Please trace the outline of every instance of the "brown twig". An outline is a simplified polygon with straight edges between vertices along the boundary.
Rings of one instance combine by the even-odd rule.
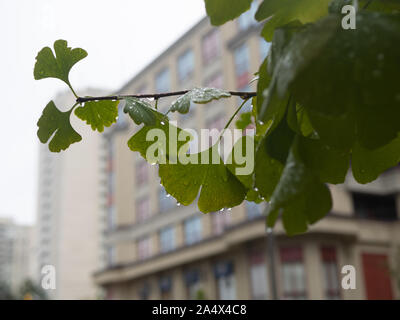
[[[186,94],[190,90],[182,90],[184,91],[169,92],[154,94],[143,94],[121,95],[106,96],[92,97],[78,97],[76,100],[77,103],[81,103],[90,101],[111,100],[122,100],[129,97],[140,98],[152,98],[156,100],[166,97],[182,95]],[[233,96],[238,96],[245,100],[256,96],[256,92],[244,92],[228,91]]]

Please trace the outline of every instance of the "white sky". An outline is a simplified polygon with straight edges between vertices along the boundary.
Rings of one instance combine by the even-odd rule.
[[[205,15],[204,0],[18,0],[0,0],[0,93],[1,97],[0,148],[0,216],[13,217],[18,223],[31,223],[35,220],[36,206],[38,144],[36,123],[45,105],[60,91],[65,90],[66,86],[60,81],[53,79],[33,80],[33,70],[36,54],[44,46],[51,46],[56,39],[66,39],[69,46],[83,48],[89,53],[88,57],[77,64],[71,73],[70,80],[76,90],[89,87],[110,90],[115,90],[119,88],[193,25]]]

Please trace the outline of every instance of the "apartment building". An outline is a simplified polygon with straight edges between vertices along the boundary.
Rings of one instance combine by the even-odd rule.
[[[395,262],[395,251],[400,242],[399,206],[400,171],[394,168],[372,184],[359,187],[350,176],[345,186],[331,186],[334,202],[332,211],[327,217],[310,228],[306,234],[293,237],[286,236],[279,221],[274,229],[274,247],[269,253],[265,225],[264,206],[246,203],[227,211],[203,214],[198,211],[196,204],[181,207],[160,185],[156,167],[148,164],[136,153],[130,152],[126,142],[138,128],[121,116],[119,129],[109,133],[105,142],[108,146],[107,182],[103,187],[107,193],[105,209],[107,224],[104,241],[107,248],[106,266],[94,274],[95,283],[104,288],[107,299],[273,299],[273,283],[276,283],[277,298],[285,299],[370,299],[399,297],[394,277],[390,271]],[[254,89],[254,84],[249,84],[260,63],[267,54],[270,45],[259,37],[260,27],[255,24],[253,18],[255,7],[237,20],[215,29],[205,17],[122,88],[121,93],[163,92],[203,86],[245,91]],[[181,128],[222,128],[240,102],[238,97],[214,102],[208,105],[193,105],[188,115],[173,115]],[[342,268],[346,265],[353,265],[356,271],[356,288],[348,290],[341,288]],[[174,98],[160,100],[159,107],[163,111]],[[247,105],[245,111],[252,107]]]
[[[42,268],[48,265],[53,266],[56,274],[56,288],[46,290],[47,295],[53,299],[94,299],[98,297],[99,291],[92,277],[92,273],[101,266],[103,259],[102,235],[103,225],[103,210],[100,203],[102,197],[100,188],[103,169],[106,160],[101,156],[104,152],[101,134],[95,132],[82,121],[73,116],[71,120],[72,126],[82,135],[82,141],[70,146],[67,152],[55,153],[50,152],[47,145],[40,144],[39,161],[37,225],[37,256],[38,264],[36,272],[36,278],[40,284],[43,275]],[[62,110],[71,107],[74,103],[75,99],[71,93],[60,93],[54,100],[58,108]],[[89,89],[84,92],[78,92],[83,95],[103,95],[103,91]]]
[[[11,218],[0,218],[0,283],[6,285],[11,289],[13,293],[17,293],[19,288],[23,282],[33,277],[34,260],[31,253],[34,250],[33,245],[34,239],[33,228],[32,226],[16,224]]]

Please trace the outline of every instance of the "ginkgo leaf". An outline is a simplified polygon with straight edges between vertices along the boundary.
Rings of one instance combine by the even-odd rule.
[[[252,112],[244,112],[240,114],[240,117],[235,123],[236,128],[242,130],[246,129],[252,122]]]
[[[180,203],[184,205],[189,205],[195,200],[201,187],[200,196],[198,202],[199,210],[205,213],[235,206],[241,203],[244,199],[247,189],[228,169],[222,161],[215,146],[200,153],[190,154],[187,153],[189,145],[188,142],[193,138],[190,134],[168,122],[162,114],[157,113],[157,120],[155,126],[146,126],[141,129],[128,141],[128,145],[131,150],[140,152],[143,157],[152,164],[159,163],[159,175],[161,179],[161,184],[165,187],[166,191],[170,194]],[[149,152],[154,146],[157,154],[153,157],[153,152]],[[173,145],[179,135],[182,138]],[[185,157],[186,161],[181,161],[182,157]],[[148,139],[154,133],[153,139]]]
[[[280,121],[280,122],[276,127],[269,135],[265,142],[266,146],[266,150],[269,155],[270,156],[284,164],[286,161],[291,146],[294,138],[295,134],[290,128],[285,118]]]
[[[247,190],[243,184],[232,174],[224,164],[219,156],[214,156],[218,152],[216,144],[214,146],[200,153],[193,155],[198,163],[192,163],[184,164],[180,162],[176,164],[159,164],[159,175],[161,179],[161,183],[169,194],[170,194],[180,203],[184,205],[189,205],[195,200],[200,192],[198,200],[198,207],[201,212],[206,213],[217,211],[224,208],[230,208],[238,205],[244,200]],[[217,157],[218,161],[212,161]],[[204,163],[206,159],[209,163]]]
[[[151,104],[145,100],[133,97],[125,98],[126,102],[124,109],[124,112],[129,114],[129,115],[136,124],[139,125],[143,123],[150,126],[155,125],[156,121],[156,111],[152,109]]]
[[[87,123],[94,130],[98,130],[99,132],[103,132],[104,128],[110,126],[117,121],[118,113],[118,107],[119,101],[103,100],[101,101],[89,101],[79,107],[75,109],[75,115],[79,118]]]
[[[289,154],[287,162],[284,168],[280,179],[272,195],[270,205],[270,209],[267,220],[268,226],[273,226],[278,218],[280,211],[282,215],[283,224],[288,235],[293,235],[307,231],[307,226],[316,222],[322,218],[328,213],[332,206],[332,201],[329,189],[314,175],[313,171],[308,168],[301,159],[298,153],[298,141],[297,138]]]
[[[352,170],[354,178],[360,183],[365,184],[374,181],[381,173],[390,168],[397,165],[400,161],[400,138],[397,137],[386,145],[380,148],[373,150],[361,147],[357,142],[352,151]]]
[[[348,150],[340,149],[325,145],[320,139],[312,139],[298,136],[298,146],[299,154],[304,164],[316,174],[321,182],[336,184],[344,182],[350,163],[350,153]]]
[[[341,25],[341,16],[331,15],[295,34],[277,63],[274,72],[278,95],[283,96],[290,90],[296,100],[307,109],[313,126],[323,139],[327,128],[320,120],[326,118],[325,123],[333,127],[330,132],[333,136],[327,143],[331,143],[335,140],[344,144],[351,144],[355,133],[360,144],[365,147],[373,149],[384,145],[396,137],[400,127],[400,96],[397,81],[400,70],[400,48],[391,45],[400,42],[400,15],[363,12],[358,12],[355,30],[344,30]],[[338,124],[342,125],[346,130],[339,130]],[[343,136],[343,132],[347,132],[349,136]],[[344,137],[334,137],[340,134]],[[373,29],[374,36],[370,36]],[[319,90],[312,90],[318,86]]]
[[[80,48],[76,48],[72,49],[67,46],[67,41],[63,40],[57,40],[54,44],[55,57],[50,47],[44,47],[38,54],[36,58],[36,63],[34,69],[34,78],[37,80],[47,78],[57,78],[69,84],[69,73],[74,64],[81,60],[87,56],[87,52]]]
[[[283,164],[279,161],[270,157],[267,152],[266,147],[266,137],[260,143],[256,151],[255,166],[254,180],[255,186],[259,191],[260,194],[268,201],[269,201],[278,183],[282,173],[283,168]]]
[[[53,152],[60,152],[61,150],[65,150],[73,143],[81,141],[82,137],[74,130],[70,123],[70,118],[71,110],[66,112],[61,112],[55,105],[53,101],[50,101],[45,108],[40,118],[37,123],[38,129],[37,134],[39,138],[42,143],[47,143],[50,138],[51,138],[49,145],[49,150]]]
[[[206,11],[211,20],[211,24],[216,26],[221,25],[228,21],[236,18],[244,12],[250,9],[251,4],[253,0],[205,0]]]
[[[265,19],[270,18],[266,23],[262,31],[262,35],[267,41],[271,41],[276,28],[287,24],[292,21],[297,20],[304,24],[305,23],[313,22],[327,14],[328,14],[328,7],[331,0],[264,0],[258,9],[255,16],[258,21],[261,21]]]
[[[264,93],[268,88],[270,84],[271,80],[271,76],[268,72],[268,56],[263,62],[260,67],[258,72],[259,76],[259,78],[257,84],[257,99],[256,101],[257,111],[261,109],[265,98]],[[254,106],[253,109],[254,111]]]
[[[228,98],[232,95],[227,91],[215,88],[194,88],[182,96],[181,96],[173,102],[170,110],[172,113],[176,111],[182,114],[188,113],[192,102],[198,104],[205,104],[210,102],[213,100],[218,100],[222,98]]]
[[[171,123],[166,116],[154,110],[153,112],[155,116],[155,121],[153,125],[146,125],[133,135],[128,142],[128,147],[133,151],[137,151],[149,162],[153,164],[158,163],[160,159],[168,161],[170,157],[177,158],[180,149],[182,153],[188,150],[189,146],[188,142],[193,139],[189,132],[185,131]],[[152,145],[156,152],[147,152],[152,151]],[[158,151],[164,153],[159,155]]]

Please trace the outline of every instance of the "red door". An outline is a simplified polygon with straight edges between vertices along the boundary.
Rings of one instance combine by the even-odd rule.
[[[381,254],[363,253],[362,256],[363,265],[365,282],[366,294],[368,300],[393,299],[388,259],[386,254]]]

